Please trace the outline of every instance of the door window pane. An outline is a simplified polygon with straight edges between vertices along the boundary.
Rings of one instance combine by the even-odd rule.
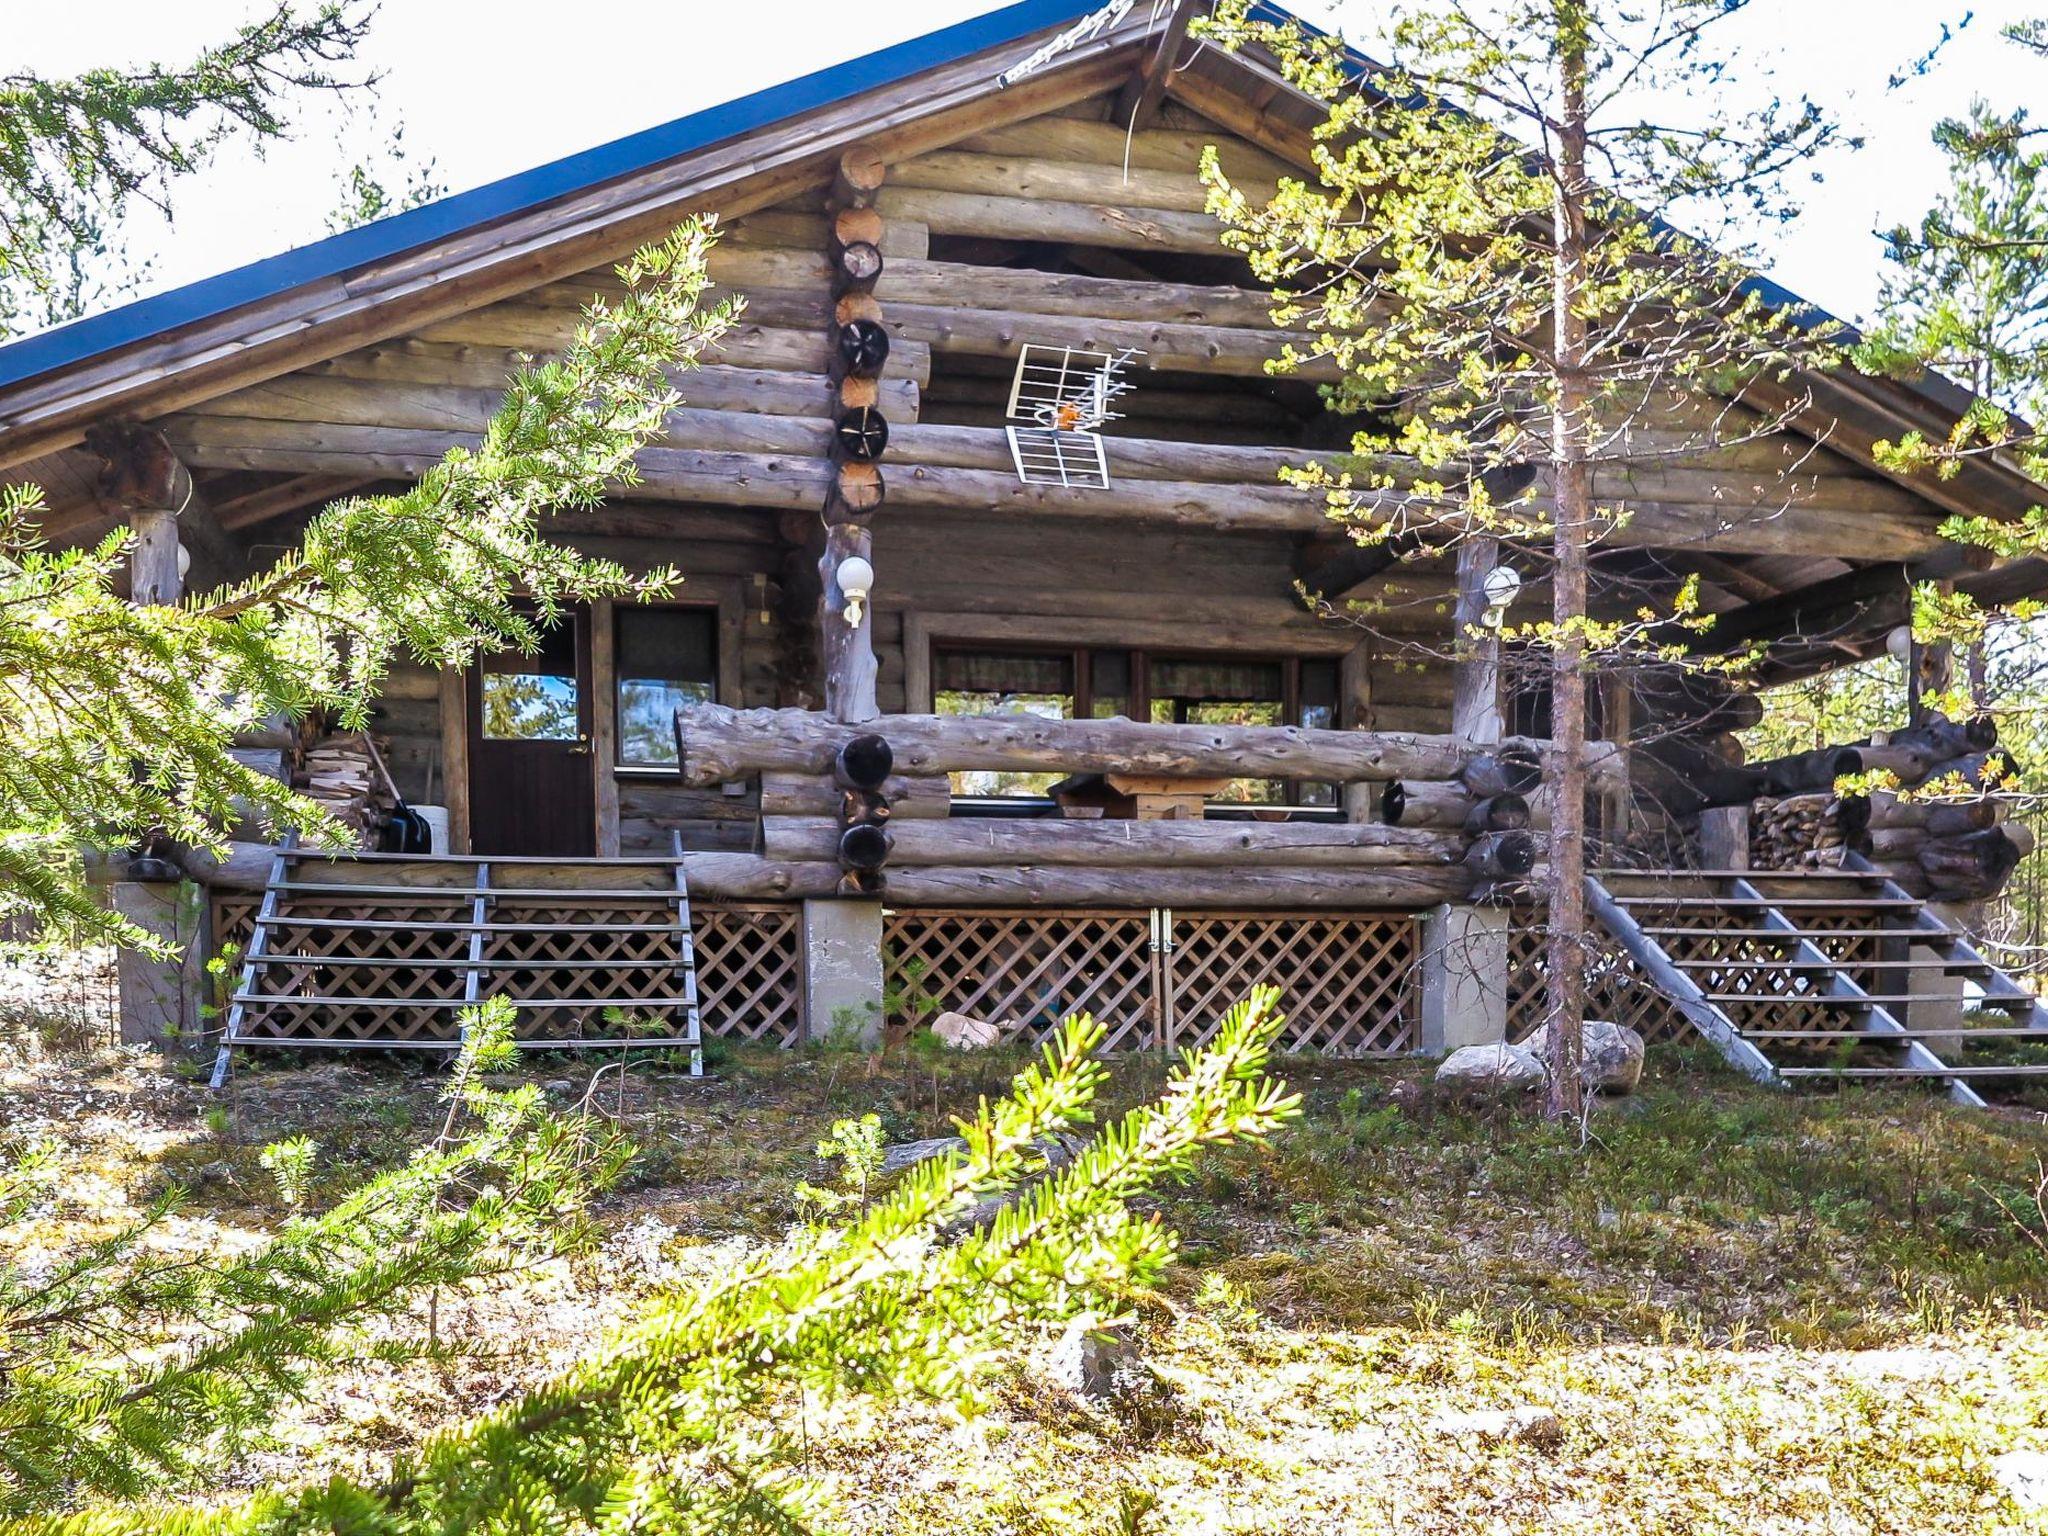
[[[932,660],[934,711],[942,715],[1026,714],[1049,719],[1074,719],[1076,699],[1073,656],[1066,654],[937,651]],[[1061,774],[975,771],[951,774],[952,792],[963,796],[1043,795]]]
[[[629,608],[618,610],[616,630],[617,707],[620,763],[631,766],[672,767],[678,762],[673,715],[683,705],[715,701],[717,669],[717,617],[708,609]]]
[[[508,650],[483,658],[480,664],[482,715],[480,726],[483,739],[519,741],[574,741],[581,735],[579,686],[574,625],[565,622],[542,632],[540,650],[531,656]]]

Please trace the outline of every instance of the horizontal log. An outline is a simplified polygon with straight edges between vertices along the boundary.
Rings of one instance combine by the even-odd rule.
[[[1272,295],[1252,288],[1119,278],[987,266],[964,262],[897,259],[887,263],[872,292],[881,302],[1010,310],[1049,315],[1082,315],[1107,320],[1156,321],[1195,325],[1271,328]],[[749,296],[765,291],[821,294],[831,285],[830,259],[819,250],[719,247],[711,251],[707,270],[720,287]],[[530,291],[534,301],[574,306],[586,302],[593,292],[615,291],[618,285],[609,274],[590,274]]]
[[[762,818],[804,818],[836,816],[840,806],[842,793],[827,776],[766,772],[760,775],[759,811]],[[892,821],[921,818],[944,818],[950,814],[951,793],[949,781],[942,777],[910,777],[898,775],[888,778],[881,791],[890,804]]]
[[[1110,248],[1216,256],[1227,254],[1221,242],[1222,225],[1205,213],[1126,208],[1119,205],[1033,199],[891,186],[878,195],[877,206],[887,219],[919,220],[934,234],[1039,242],[1051,241]]]
[[[1105,165],[1097,162],[945,150],[897,162],[889,178],[893,186],[1200,213],[1206,210],[1208,191],[1199,178],[1197,160],[1176,170]],[[1278,188],[1274,180],[1254,180],[1244,187],[1245,194],[1262,204],[1271,201]]]
[[[529,350],[542,355],[568,347],[581,321],[575,312],[564,308],[522,303],[501,303],[428,326],[415,333],[419,340]],[[821,327],[815,330],[787,328],[741,321],[702,354],[702,360],[735,366],[824,374],[833,363],[833,340]],[[930,348],[922,342],[906,340],[890,348],[889,371],[925,386],[930,381]]]
[[[1206,149],[1214,146],[1226,175],[1251,181],[1305,175],[1301,168],[1264,150],[1213,129],[1195,132],[1160,127],[1127,132],[1125,125],[1043,116],[980,131],[959,141],[957,148],[975,153],[1082,161],[1113,167],[1126,166],[1191,174],[1199,165]]]
[[[504,399],[502,388],[363,379],[300,372],[209,401],[192,415],[321,422],[406,429],[479,431]],[[684,395],[684,408],[706,419],[761,415],[769,424],[823,419],[831,416],[835,397],[827,376],[713,367],[677,373],[677,385]],[[920,392],[910,380],[883,381],[876,405],[895,426],[915,422]],[[775,451],[814,437],[815,426],[792,427],[787,441],[773,442]]]
[[[899,770],[925,775],[963,771],[1086,772],[1300,779],[1323,782],[1453,777],[1480,749],[1456,738],[1298,728],[1144,724],[1123,719],[1061,721],[1021,715],[975,716],[898,715],[884,718],[871,727],[890,741]],[[677,711],[677,729],[684,782],[709,785],[761,771],[824,773],[851,728],[805,710],[737,710],[707,703]],[[1607,742],[1588,743],[1588,772],[1601,781],[1618,778],[1622,756]]]
[[[1351,868],[1454,864],[1464,858],[1467,840],[1460,835],[1384,825],[1325,822],[1279,823],[1227,820],[1200,821],[957,817],[948,820],[893,823],[890,871],[909,866],[1084,865],[1111,868],[1163,865],[1238,867],[1262,866]],[[763,848],[768,857],[791,862],[834,858],[840,830],[831,818],[763,817]]]
[[[1264,378],[1289,343],[1305,358],[1315,339],[1307,333],[1277,331],[1269,323],[1258,329],[1187,324],[1163,320],[1108,320],[1076,312],[1063,315],[908,303],[892,299],[886,307],[885,324],[897,340],[929,346],[935,354],[1011,358],[1026,344],[1104,351],[1136,350],[1144,355],[1132,365],[1141,390],[1148,370]],[[1288,370],[1289,376],[1316,382],[1336,382],[1343,370],[1331,359],[1317,357]]]
[[[1419,910],[1467,896],[1472,878],[1462,866],[1367,869],[1251,869],[1109,868],[1024,866],[1000,868],[909,868],[885,873],[886,898],[894,905],[968,906],[1359,910]]]

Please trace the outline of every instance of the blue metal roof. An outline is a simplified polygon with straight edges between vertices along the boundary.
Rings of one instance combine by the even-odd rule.
[[[313,282],[332,277],[538,207],[793,117],[1077,20],[1097,9],[1101,0],[1021,0],[998,10],[481,186],[196,282],[0,346],[0,389]],[[1828,311],[1759,274],[1749,285],[1766,302],[1790,311],[1804,323],[1847,325]],[[1952,382],[1932,373],[1908,387],[1951,412],[1963,409],[1973,397]],[[1270,0],[1258,0],[1253,11],[1267,21],[1295,20],[1312,34],[1319,30]],[[1355,70],[1371,69],[1373,61],[1347,48]]]
[[[1021,0],[1004,8],[478,187],[220,274],[0,346],[0,388],[237,308],[488,224],[764,127],[1075,20],[1096,8],[1096,0]]]

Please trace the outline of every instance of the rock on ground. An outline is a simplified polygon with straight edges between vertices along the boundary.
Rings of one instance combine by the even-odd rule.
[[[1586,1019],[1583,1026],[1583,1045],[1580,1075],[1582,1083],[1588,1088],[1624,1094],[1631,1092],[1639,1083],[1644,1061],[1645,1042],[1635,1030],[1603,1020]],[[1527,1044],[1537,1055],[1540,1061],[1548,1061],[1550,1026],[1546,1024]]]
[[[988,1048],[999,1043],[1003,1032],[998,1025],[957,1012],[948,1011],[937,1015],[931,1026],[932,1033],[944,1044],[955,1049],[968,1050]]]
[[[1546,1072],[1541,1059],[1528,1046],[1502,1043],[1463,1047],[1450,1053],[1438,1066],[1434,1077],[1438,1083],[1469,1091],[1527,1091],[1541,1086],[1546,1080]]]
[[[2015,1504],[2025,1511],[2033,1512],[2048,1509],[2048,1453],[2029,1450],[2015,1450],[1996,1457],[1992,1464],[1994,1476]]]
[[[1546,1408],[1521,1405],[1505,1409],[1442,1414],[1432,1421],[1430,1428],[1448,1438],[1477,1441],[1482,1444],[1496,1444],[1512,1440],[1544,1449],[1554,1449],[1564,1438],[1563,1426],[1555,1413]]]
[[[1106,1324],[1090,1315],[1075,1319],[1044,1358],[1043,1375],[1050,1384],[1075,1397],[1098,1406],[1108,1404],[1140,1383],[1142,1372],[1141,1354],[1135,1335],[1127,1323]]]

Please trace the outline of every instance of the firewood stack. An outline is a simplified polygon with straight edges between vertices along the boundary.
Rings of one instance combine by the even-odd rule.
[[[346,732],[328,735],[304,753],[293,779],[294,787],[358,834],[360,843],[366,848],[396,805],[373,754],[372,739],[362,732]],[[387,743],[375,743],[377,754],[389,749]]]
[[[2015,794],[2019,764],[1997,745],[1996,724],[1988,718],[1959,723],[1939,719],[1844,749],[1827,749],[1757,766],[1767,783],[1751,807],[1751,863],[1760,869],[1837,867],[1849,850],[1867,856],[1910,894],[1942,901],[1969,902],[1994,896],[2034,844],[2030,828],[2005,820]],[[1841,774],[1890,771],[1899,787],[1864,797],[1836,797],[1831,784]]]
[[[1760,868],[1818,868],[1839,866],[1844,853],[1852,848],[1862,852],[1861,839],[1869,824],[1870,802],[1860,797],[1838,797],[1828,790],[1790,795],[1782,798],[1761,797],[1752,802],[1750,829],[1752,866]]]

